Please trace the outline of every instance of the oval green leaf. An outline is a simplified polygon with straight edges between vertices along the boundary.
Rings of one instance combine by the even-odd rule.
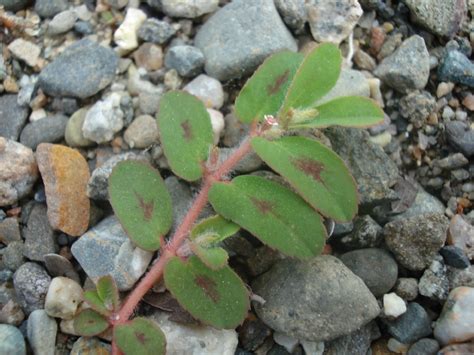
[[[114,279],[109,275],[105,275],[107,276],[100,277],[97,282],[96,289],[97,287],[97,293],[100,298],[103,302],[104,306],[110,311],[117,310],[119,306],[119,293]]]
[[[281,185],[256,176],[239,176],[230,183],[217,183],[212,186],[209,193],[209,199],[215,210],[226,218],[231,220],[250,232],[263,242],[287,255],[304,259],[308,259],[320,253],[325,243],[326,237],[326,231],[319,214],[315,211],[299,196]]]
[[[186,262],[177,257],[172,258],[165,267],[164,274],[165,285],[181,305],[184,308],[194,317],[204,323],[219,328],[232,329],[242,323],[248,311],[250,305],[248,292],[242,281],[229,266],[225,266],[217,271],[209,268],[195,256],[191,256]]]
[[[160,132],[161,141],[164,153],[173,172],[180,177],[189,181],[195,181],[202,177],[202,164],[207,159],[210,149],[213,144],[213,133],[209,115],[203,103],[199,99],[188,93],[175,91],[166,93],[160,100],[159,111],[157,119]]]
[[[91,309],[85,309],[78,315],[74,319],[74,328],[76,332],[82,336],[93,336],[101,333],[108,329],[109,325],[108,321],[102,316],[93,310]]]
[[[119,163],[114,169],[109,179],[109,190],[110,202],[116,215],[127,234],[132,241],[142,249],[153,251],[159,249],[160,245],[160,237],[168,232],[172,224],[172,215],[171,198],[161,177],[158,171],[147,164],[142,162],[131,160]]]
[[[121,351],[126,355],[164,355],[166,352],[166,339],[164,334],[157,324],[151,320],[140,317],[138,317],[125,324],[118,325],[114,327],[114,340]]]
[[[316,112],[315,117],[309,118],[302,122],[298,122],[290,123],[289,128],[321,128],[335,125],[349,127],[368,127],[383,122],[384,116],[383,110],[379,107],[375,101],[368,98],[355,96],[349,96],[335,99],[315,108]]]
[[[220,247],[213,247],[209,248],[195,242],[190,242],[191,249],[202,262],[208,267],[213,270],[217,270],[222,268],[227,265],[228,260],[228,256],[227,251]]]
[[[83,296],[86,303],[94,310],[100,314],[106,317],[110,316],[112,312],[111,311],[108,307],[106,307],[103,301],[95,290],[88,290],[84,292]]]
[[[252,146],[256,153],[274,170],[284,177],[310,205],[317,209],[320,213],[337,221],[351,221],[357,212],[358,197],[355,182],[341,158],[331,150],[317,141],[301,137],[285,137],[272,141],[257,137],[252,140]]]
[[[208,246],[215,245],[238,232],[240,228],[238,225],[222,217],[222,216],[217,215],[205,219],[201,221],[195,226],[193,228],[190,234],[190,239],[195,241],[200,244],[204,246]]]
[[[253,121],[260,121],[264,115],[276,115],[282,104],[289,86],[291,83],[296,72],[304,57],[302,54],[288,51],[284,51],[275,54],[265,60],[262,64],[247,82],[239,94],[235,102],[235,111],[239,119],[245,123],[250,123]]]

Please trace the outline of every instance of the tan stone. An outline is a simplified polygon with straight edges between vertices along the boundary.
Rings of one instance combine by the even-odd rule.
[[[151,43],[143,43],[133,54],[133,56],[137,67],[141,67],[146,69],[148,71],[153,71],[157,70],[161,68],[163,64],[163,52],[161,47]]]
[[[90,202],[86,194],[87,185],[90,175],[87,163],[79,152],[66,146],[43,143],[37,146],[36,156],[40,172],[44,181],[48,210],[48,218],[52,227],[73,236],[79,236],[87,230],[89,220],[90,208]]]

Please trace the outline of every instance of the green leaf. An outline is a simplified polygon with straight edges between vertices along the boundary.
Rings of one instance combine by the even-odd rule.
[[[315,101],[321,98],[333,88],[337,81],[340,74],[342,59],[340,51],[336,45],[332,44],[321,44],[309,53],[305,58],[295,75],[292,83],[289,88],[281,111],[284,116],[291,108],[296,109],[312,106]]]
[[[97,293],[100,298],[103,302],[104,306],[110,311],[117,310],[119,306],[119,293],[114,279],[109,275],[105,275],[107,276],[100,277],[97,283]]]
[[[111,310],[107,307],[105,306],[103,301],[95,290],[88,290],[84,292],[84,299],[89,306],[94,310],[102,315],[107,317],[111,315]]]
[[[166,352],[166,339],[164,334],[155,322],[141,317],[137,317],[131,321],[114,327],[114,340],[121,351],[126,355],[164,355]]]
[[[213,270],[217,270],[222,268],[227,265],[228,257],[227,251],[220,247],[210,247],[203,246],[195,242],[190,242],[191,249],[202,262],[208,267]]]
[[[74,328],[76,332],[82,336],[93,336],[101,333],[108,329],[109,325],[108,321],[102,316],[93,310],[91,309],[85,309],[78,315],[74,319]]]
[[[303,259],[307,259],[319,254],[325,244],[326,232],[320,216],[299,196],[281,185],[256,176],[239,176],[230,183],[217,183],[212,186],[209,193],[209,200],[216,211],[220,214],[236,223],[253,234],[270,247],[275,248],[287,255]]]
[[[260,121],[264,115],[276,115],[282,104],[289,86],[299,66],[304,59],[303,54],[286,51],[275,54],[268,58],[257,70],[247,82],[239,94],[235,102],[235,111],[240,120],[245,123],[250,123],[255,120]]]
[[[160,100],[160,104],[158,116],[158,124],[160,131],[161,141],[164,153],[173,172],[180,177],[189,181],[195,181],[202,177],[202,164],[207,159],[209,151],[213,144],[213,135],[211,123],[209,115],[203,103],[195,97],[187,93],[174,91],[166,93]]]
[[[366,127],[374,125],[383,121],[384,115],[382,110],[375,101],[364,97],[353,96],[349,96],[335,99],[315,108],[316,110],[316,115],[301,122],[290,123],[289,128],[317,128],[326,127],[334,125],[350,127]]]
[[[200,244],[211,245],[215,245],[238,232],[240,228],[238,225],[222,217],[222,216],[217,215],[205,219],[201,221],[195,226],[193,228],[190,234],[190,239],[195,240]]]
[[[316,141],[302,137],[284,137],[274,141],[270,141],[257,137],[252,140],[252,146],[256,153],[274,170],[284,177],[298,192],[307,202],[325,216],[329,217],[337,221],[350,221],[356,214],[358,200],[355,182],[341,158],[328,148]]]
[[[164,274],[165,285],[181,305],[184,308],[194,317],[206,324],[219,328],[232,329],[239,325],[244,319],[250,306],[248,292],[242,281],[230,267],[226,266],[221,269],[216,271],[209,268],[195,256],[191,256],[186,262],[177,257],[172,258],[165,267]]]
[[[119,163],[114,169],[109,179],[109,190],[110,202],[116,215],[125,231],[133,242],[143,249],[153,251],[159,249],[160,245],[160,237],[168,232],[172,223],[172,215],[171,198],[161,177],[158,171],[147,164],[142,162],[131,160]]]

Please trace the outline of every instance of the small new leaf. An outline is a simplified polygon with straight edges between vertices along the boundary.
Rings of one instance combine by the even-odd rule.
[[[97,293],[106,308],[111,311],[117,310],[119,306],[119,293],[114,279],[109,275],[107,275],[100,278],[97,282]]]
[[[191,249],[202,262],[212,270],[217,270],[227,265],[228,258],[228,254],[223,248],[219,247],[207,247],[202,245],[195,242],[190,242]]]
[[[97,335],[103,332],[108,329],[109,325],[108,321],[101,315],[91,309],[85,309],[78,315],[74,319],[74,328],[76,332],[82,336],[92,336]]]
[[[138,317],[125,324],[118,325],[114,327],[114,339],[117,345],[124,355],[164,355],[166,352],[166,339],[164,334],[155,322],[145,318]]]
[[[94,310],[100,314],[106,317],[110,316],[112,312],[109,308],[105,306],[103,301],[99,295],[98,294],[96,290],[88,290],[84,292],[84,299],[89,306]]]
[[[215,245],[238,232],[240,228],[238,225],[222,217],[222,216],[217,215],[205,219],[201,221],[195,226],[193,228],[190,234],[190,239],[195,241],[202,245],[205,243],[206,246]]]

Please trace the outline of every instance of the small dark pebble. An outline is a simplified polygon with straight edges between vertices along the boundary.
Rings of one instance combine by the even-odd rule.
[[[95,33],[94,28],[92,24],[86,21],[79,21],[75,23],[74,27],[74,31],[82,35],[89,35]]]
[[[406,344],[410,344],[421,338],[431,335],[432,331],[431,326],[431,321],[425,309],[417,303],[413,302],[408,304],[407,311],[394,321],[385,320],[385,325],[386,323],[388,333],[402,343]]]
[[[239,337],[240,343],[245,350],[252,351],[256,350],[259,346],[263,344],[265,340],[271,333],[270,329],[260,320],[257,318],[253,319],[246,319],[242,326],[240,327],[239,332]]]
[[[408,352],[407,355],[433,355],[437,354],[437,353],[440,348],[440,347],[438,343],[435,339],[426,338],[424,338],[419,340],[410,347]]]
[[[462,53],[456,50],[452,50],[446,52],[438,68],[438,79],[441,81],[458,83],[472,87],[474,87],[474,64]]]
[[[470,261],[468,257],[467,257],[462,249],[458,247],[453,245],[443,247],[440,251],[441,256],[442,255],[444,260],[447,265],[457,268],[462,269],[468,268],[470,265]]]

